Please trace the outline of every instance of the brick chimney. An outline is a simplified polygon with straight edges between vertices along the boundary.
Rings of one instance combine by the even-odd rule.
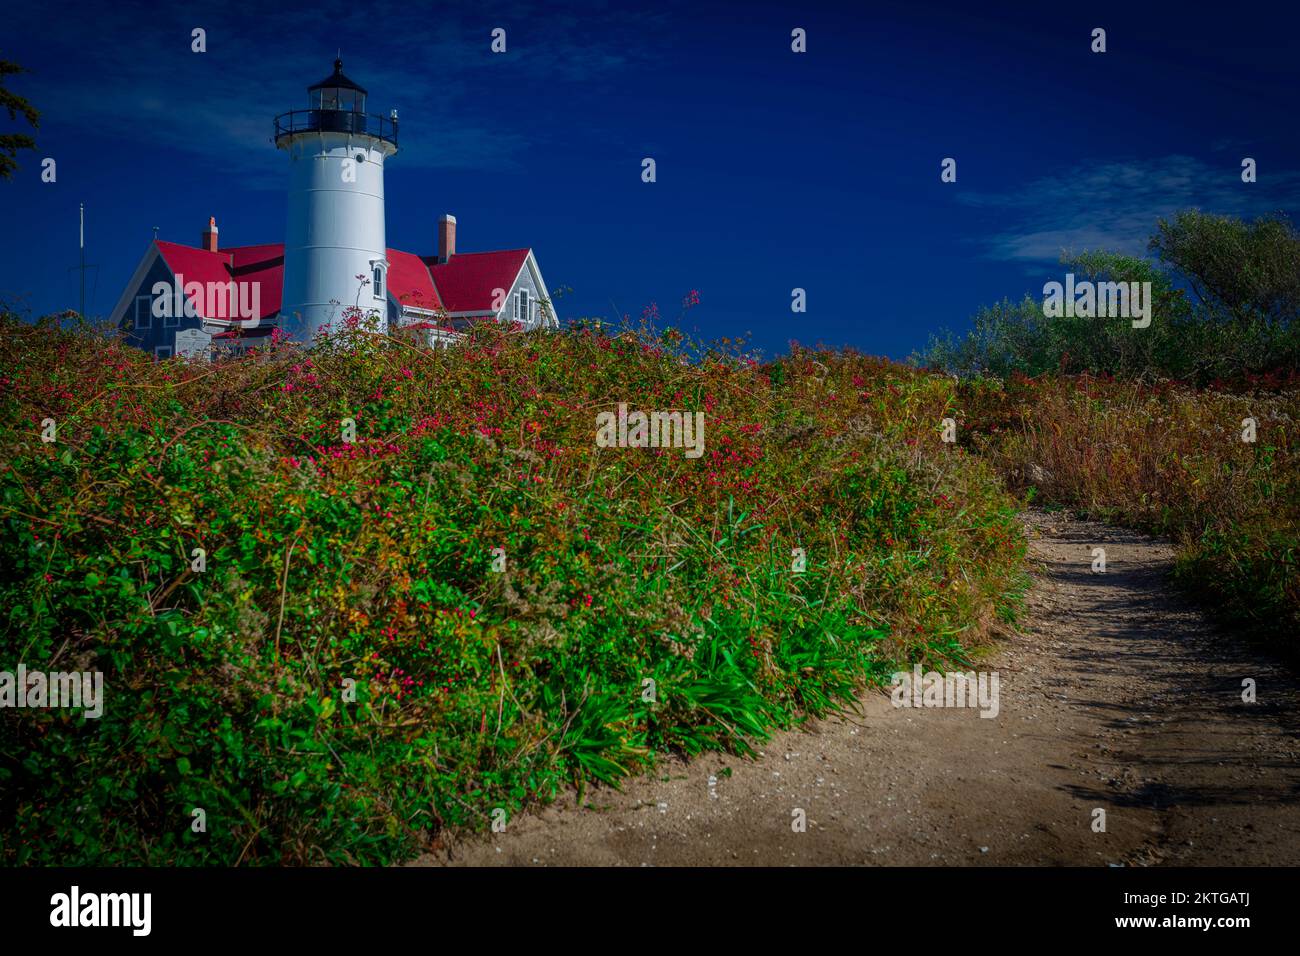
[[[218,252],[218,229],[215,222],[215,217],[210,217],[208,225],[201,235],[201,243],[200,248],[210,252]]]
[[[450,214],[444,214],[439,218],[438,233],[438,261],[443,264],[449,261],[456,251],[456,218]]]

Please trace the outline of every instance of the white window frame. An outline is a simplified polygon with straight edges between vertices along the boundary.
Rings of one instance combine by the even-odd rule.
[[[168,345],[159,345],[154,348],[154,356],[156,360],[161,360],[173,357],[173,347]],[[161,354],[165,352],[167,354]]]
[[[152,296],[135,296],[135,308],[133,322],[133,329],[139,331],[152,330],[152,305],[153,301]],[[145,304],[144,312],[145,324],[141,324],[141,301]]]
[[[517,294],[518,298],[517,300],[516,319],[518,320],[522,317],[521,321],[526,326],[530,324],[531,320],[530,314],[532,305],[528,289],[522,287]]]
[[[386,299],[386,270],[382,262],[375,262],[372,266],[372,294],[375,299]]]

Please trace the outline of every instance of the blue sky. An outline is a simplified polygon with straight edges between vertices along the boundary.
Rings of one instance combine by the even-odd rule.
[[[978,305],[1032,291],[1060,275],[1059,252],[1103,247],[1141,254],[1156,218],[1191,206],[1240,215],[1300,211],[1299,17],[1280,4],[1198,9],[1191,4],[656,3],[316,3],[302,7],[236,3],[29,5],[6,12],[0,55],[32,70],[8,84],[42,111],[37,151],[22,153],[17,178],[0,186],[0,294],[35,315],[77,305],[77,206],[86,203],[91,314],[110,311],[157,226],[159,237],[194,245],[208,216],[217,216],[223,246],[280,241],[284,235],[286,161],[269,140],[275,114],[305,105],[305,87],[327,75],[340,46],[347,73],[370,90],[370,112],[400,111],[402,148],[386,169],[389,246],[429,255],[439,213],[457,215],[460,251],[533,246],[551,290],[571,288],[557,303],[561,317],[639,313],[651,301],[671,320],[689,289],[701,292],[684,325],[708,338],[744,334],[769,355],[785,351],[791,339],[904,357],[941,326],[963,328]],[[1239,165],[1246,155],[1258,160],[1259,182],[1242,184]],[[1108,53],[1090,53],[1092,28],[1106,28]],[[507,30],[507,54],[490,53],[491,30]],[[957,159],[958,182],[940,183],[940,162]],[[40,182],[40,160],[57,160],[57,183]],[[807,289],[807,313],[789,311],[794,287]],[[789,49],[794,27],[807,30],[807,54]],[[207,53],[190,52],[194,27],[207,30]],[[657,183],[641,182],[642,158],[656,159]]]

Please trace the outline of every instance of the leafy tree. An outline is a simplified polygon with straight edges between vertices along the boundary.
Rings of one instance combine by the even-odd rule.
[[[11,92],[4,85],[4,81],[8,76],[27,72],[23,67],[8,61],[0,60],[0,106],[7,110],[11,121],[16,121],[20,112],[32,129],[39,128],[39,113],[25,98]],[[35,149],[36,143],[32,136],[22,133],[2,133],[0,137],[0,177],[11,180],[18,167],[16,160],[19,149]]]
[[[1005,299],[991,306],[980,307],[972,321],[972,329],[965,337],[957,337],[947,328],[931,338],[928,347],[918,360],[924,364],[967,377],[986,375],[1005,377],[1013,373],[1035,374],[1051,364],[1052,349],[1047,342],[1047,323],[1040,303],[1027,296],[1017,304]]]
[[[1151,284],[1151,325],[1135,329],[1127,318],[1045,317],[1042,302],[1029,295],[1017,304],[1007,300],[978,310],[964,338],[944,330],[913,360],[964,376],[1087,372],[1133,379],[1168,377],[1204,384],[1218,380],[1231,381],[1258,374],[1300,370],[1300,323],[1293,321],[1300,310],[1300,238],[1285,218],[1279,216],[1248,222],[1190,211],[1160,224],[1150,246],[1158,261],[1098,250],[1062,257],[1063,271],[1073,272],[1078,280]]]
[[[1153,322],[1146,328],[1134,329],[1129,318],[1046,317],[1042,301],[1028,295],[1016,304],[1006,299],[992,306],[980,308],[973,320],[973,330],[960,340],[947,331],[932,339],[920,361],[965,376],[988,374],[1004,377],[1014,373],[1034,375],[1049,371],[1109,373],[1133,378],[1167,369],[1177,363],[1181,348],[1179,344],[1190,310],[1183,294],[1172,286],[1169,278],[1144,259],[1104,252],[1087,252],[1061,258],[1063,269],[1091,282],[1150,282]]]
[[[1230,320],[1244,325],[1258,319],[1288,324],[1300,313],[1300,235],[1282,213],[1246,222],[1239,219],[1191,210],[1180,213],[1171,221],[1160,220],[1148,248],[1183,277],[1211,318]]]

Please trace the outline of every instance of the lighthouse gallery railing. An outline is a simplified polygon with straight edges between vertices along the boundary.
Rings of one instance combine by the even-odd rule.
[[[338,132],[372,136],[397,145],[398,125],[395,119],[374,114],[336,110],[295,110],[277,116],[275,120],[275,138],[277,142],[285,136],[306,132]]]

